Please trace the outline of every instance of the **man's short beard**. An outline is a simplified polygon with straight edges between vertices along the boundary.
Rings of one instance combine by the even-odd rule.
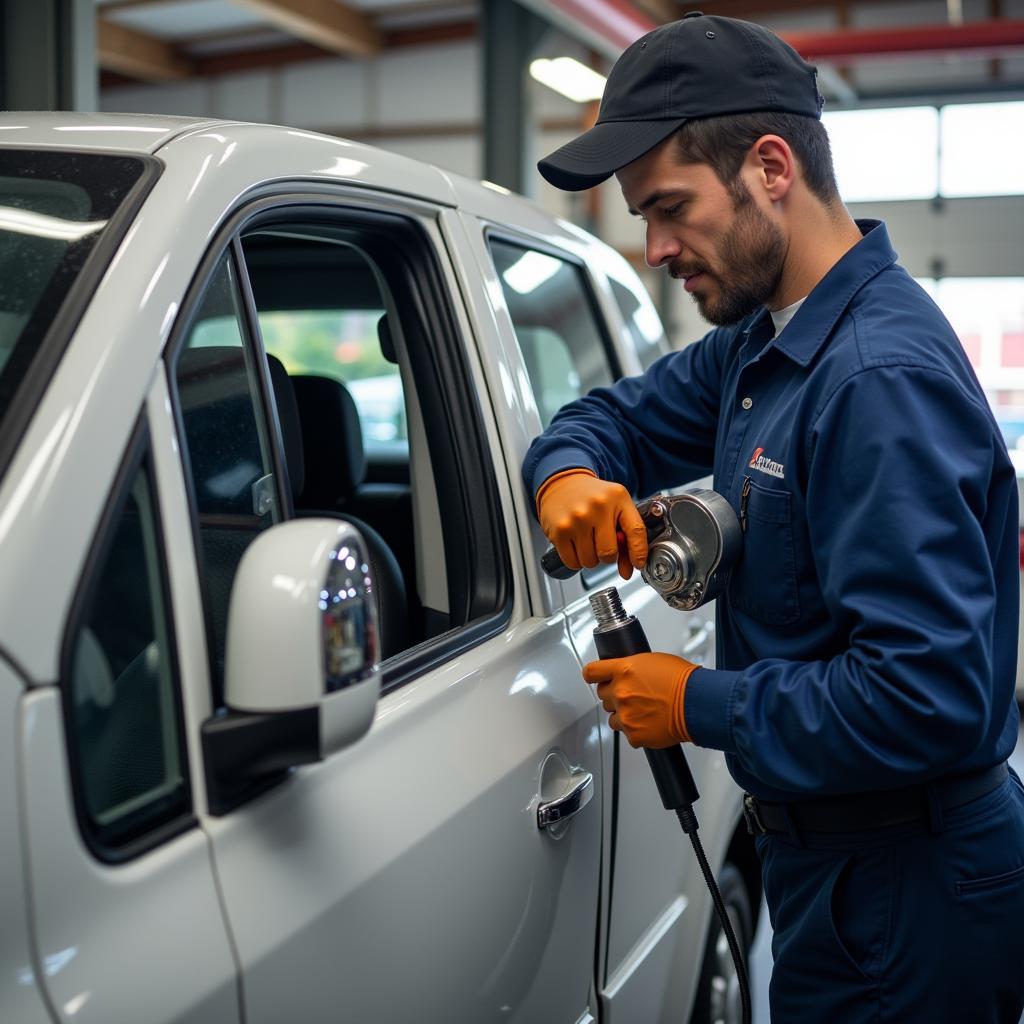
[[[713,274],[705,270],[718,284],[719,295],[691,293],[702,317],[712,325],[721,326],[736,324],[767,303],[777,291],[781,281],[786,251],[786,242],[781,230],[757,207],[749,191],[739,179],[730,187],[736,218],[721,242],[718,255],[718,266]],[[685,276],[671,268],[672,276]],[[695,268],[689,268],[687,273],[693,273]]]

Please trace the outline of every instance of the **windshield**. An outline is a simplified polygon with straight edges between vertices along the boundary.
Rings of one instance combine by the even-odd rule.
[[[0,149],[0,431],[25,379],[90,256],[107,233],[111,218],[143,175],[148,164],[138,157],[103,154]]]

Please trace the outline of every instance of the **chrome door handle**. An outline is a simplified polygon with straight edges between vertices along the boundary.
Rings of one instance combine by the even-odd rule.
[[[561,796],[553,800],[538,805],[537,814],[538,828],[545,828],[565,821],[583,809],[593,798],[593,776],[591,772],[573,772],[570,788]]]

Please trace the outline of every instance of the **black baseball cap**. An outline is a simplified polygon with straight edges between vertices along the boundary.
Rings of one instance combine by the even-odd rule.
[[[595,126],[537,163],[543,178],[562,190],[579,191],[598,184],[663,141],[689,119],[762,111],[780,111],[819,119],[823,102],[817,87],[817,69],[803,60],[793,48],[764,27],[745,21],[715,15],[705,16],[700,11],[686,14],[682,19],[659,27],[634,42],[619,57],[609,75]]]

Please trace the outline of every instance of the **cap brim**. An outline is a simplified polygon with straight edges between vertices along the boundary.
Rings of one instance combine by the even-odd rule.
[[[591,129],[538,162],[538,169],[543,177],[557,188],[568,191],[579,191],[601,183],[619,169],[637,159],[665,139],[688,119],[675,118],[664,120],[640,121],[610,121],[597,124]]]

